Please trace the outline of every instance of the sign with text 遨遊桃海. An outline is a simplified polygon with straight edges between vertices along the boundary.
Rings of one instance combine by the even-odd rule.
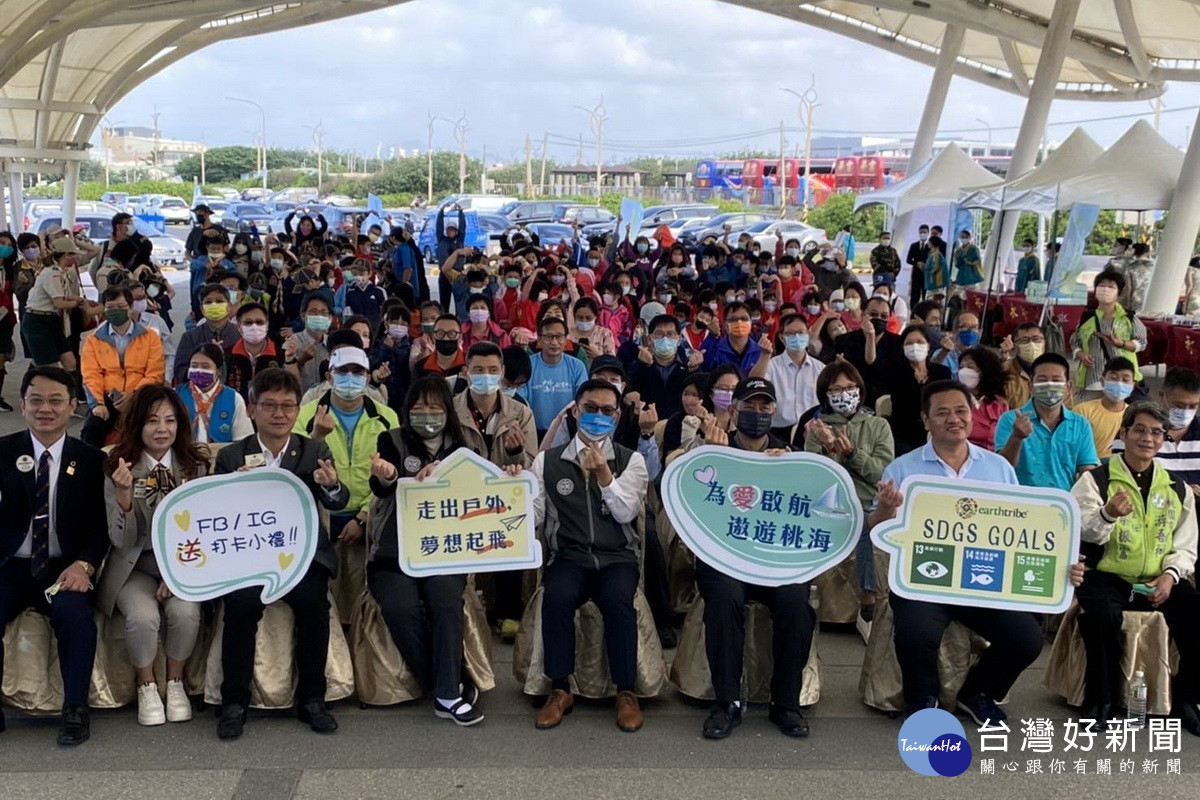
[[[262,468],[190,480],[169,493],[156,507],[152,520],[153,551],[163,580],[174,595],[190,602],[212,599],[249,586],[263,586],[262,601],[269,604],[286,594],[302,579],[315,555],[320,528],[316,504],[308,487],[292,473],[278,469]]]
[[[915,475],[900,486],[904,500],[895,519],[877,525],[872,531],[873,543],[890,554],[889,589],[904,598],[957,605],[1049,613],[1065,612],[1074,596],[1068,574],[1078,555],[1080,540],[1079,508],[1071,494],[1060,490],[962,480],[949,480]]]
[[[532,473],[526,471],[511,477],[503,469],[464,447],[447,456],[425,480],[401,479],[396,486],[397,526],[401,569],[415,578],[436,575],[531,569],[541,566],[542,550],[537,539],[533,501],[538,493],[538,484]]]
[[[840,563],[854,550],[863,526],[863,513],[848,472],[832,460],[811,453],[789,453],[773,456],[721,446],[702,446],[672,461],[663,474],[662,499],[668,516],[679,535],[698,558],[723,573],[754,585],[775,586],[804,582]]]

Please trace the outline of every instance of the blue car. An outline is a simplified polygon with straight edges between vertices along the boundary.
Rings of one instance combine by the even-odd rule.
[[[436,222],[438,210],[433,209],[426,212],[424,222],[417,240],[418,245],[427,262],[436,262],[437,247]],[[468,210],[464,212],[466,220],[465,246],[477,248],[482,251],[486,251],[489,239],[488,233],[480,224],[478,212]],[[443,225],[457,224],[457,212],[448,209],[444,216]]]

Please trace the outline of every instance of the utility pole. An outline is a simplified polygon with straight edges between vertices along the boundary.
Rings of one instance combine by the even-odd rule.
[[[466,149],[467,133],[469,129],[465,110],[464,113],[455,123],[455,137],[459,145],[459,194],[465,193],[465,182],[467,173],[466,158]]]
[[[157,170],[159,157],[159,141],[160,137],[159,128],[159,122],[160,112],[157,111],[157,107],[155,104],[152,115],[153,123],[153,145],[152,158],[154,166]]]
[[[428,114],[427,131],[428,135],[427,144],[427,191],[426,200],[431,203],[433,200],[433,152],[432,148],[433,140],[433,131],[434,123],[437,119],[430,111]]]
[[[575,107],[589,114],[589,129],[596,138],[597,147],[596,162],[596,173],[595,177],[597,202],[600,199],[602,188],[602,150],[603,128],[607,115],[603,102],[603,96],[601,95],[600,101],[594,108],[590,109],[580,106]]]
[[[481,177],[480,194],[487,194],[487,155],[486,146],[485,144],[483,151]]]
[[[200,182],[202,186],[206,183],[206,165],[205,161],[206,153],[206,140],[202,131],[201,145],[199,154],[200,160]]]
[[[548,132],[544,132],[542,143],[542,150],[541,167],[538,188],[538,196],[544,194],[545,190],[546,174],[548,155]]]
[[[317,192],[319,197],[321,191],[321,187],[323,182],[323,125],[320,119],[316,125],[309,125],[305,124],[303,127],[310,129],[313,135],[313,140],[317,150],[317,165],[318,169],[317,184]]]
[[[526,164],[525,177],[525,194],[529,196],[533,196],[532,187],[532,143],[531,136],[527,134],[525,142],[525,160]]]
[[[779,128],[779,135],[780,151],[777,181],[780,190],[781,198],[780,205],[781,209],[780,213],[782,217],[786,212],[786,149],[785,126],[783,121],[781,120]]]
[[[804,197],[802,203],[801,219],[807,218],[809,208],[809,181],[811,173],[811,168],[813,117],[815,108],[819,105],[817,92],[815,88],[815,74],[807,90],[802,94],[791,89],[782,89],[799,98],[798,113],[805,127]]]
[[[579,140],[577,152],[576,165],[580,167],[583,163],[583,145],[582,132],[579,135]]]
[[[262,175],[262,187],[265,195],[268,189],[266,119],[265,109],[260,104],[255,101],[227,96],[226,99],[249,104],[255,106],[260,112],[261,117],[262,147],[261,165]]]

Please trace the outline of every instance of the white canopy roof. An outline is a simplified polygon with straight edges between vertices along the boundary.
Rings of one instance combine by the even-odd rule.
[[[1037,187],[1055,186],[1086,171],[1105,150],[1081,128],[1076,128],[1039,166],[1003,184],[965,193],[958,203],[967,208],[982,208],[996,211],[1002,208],[1029,210],[1045,214],[1051,213],[1054,209],[1055,197],[1051,194],[1041,190]]]
[[[1002,179],[978,164],[956,145],[951,144],[919,170],[893,185],[858,196],[855,202],[855,210],[868,205],[881,204],[888,206],[897,216],[924,207],[956,203],[963,191],[998,184]]]
[[[1012,202],[1005,198],[1005,210],[1024,210],[1065,209],[1077,203],[1087,203],[1114,210],[1169,209],[1184,159],[1183,153],[1164,139],[1145,120],[1139,120],[1113,145],[1089,164],[1086,169],[1067,179],[1046,180],[1027,186],[1023,195]]]

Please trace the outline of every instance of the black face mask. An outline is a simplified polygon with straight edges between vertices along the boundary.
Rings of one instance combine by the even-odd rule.
[[[870,321],[873,328],[876,334],[882,333],[886,329],[887,321],[879,318],[871,318]]]
[[[770,430],[773,415],[769,412],[762,412],[745,409],[739,411],[736,418],[736,428],[739,434],[750,439],[757,439],[766,435]]]
[[[440,355],[449,356],[455,354],[459,349],[459,344],[458,340],[436,340],[435,345],[436,350]]]

